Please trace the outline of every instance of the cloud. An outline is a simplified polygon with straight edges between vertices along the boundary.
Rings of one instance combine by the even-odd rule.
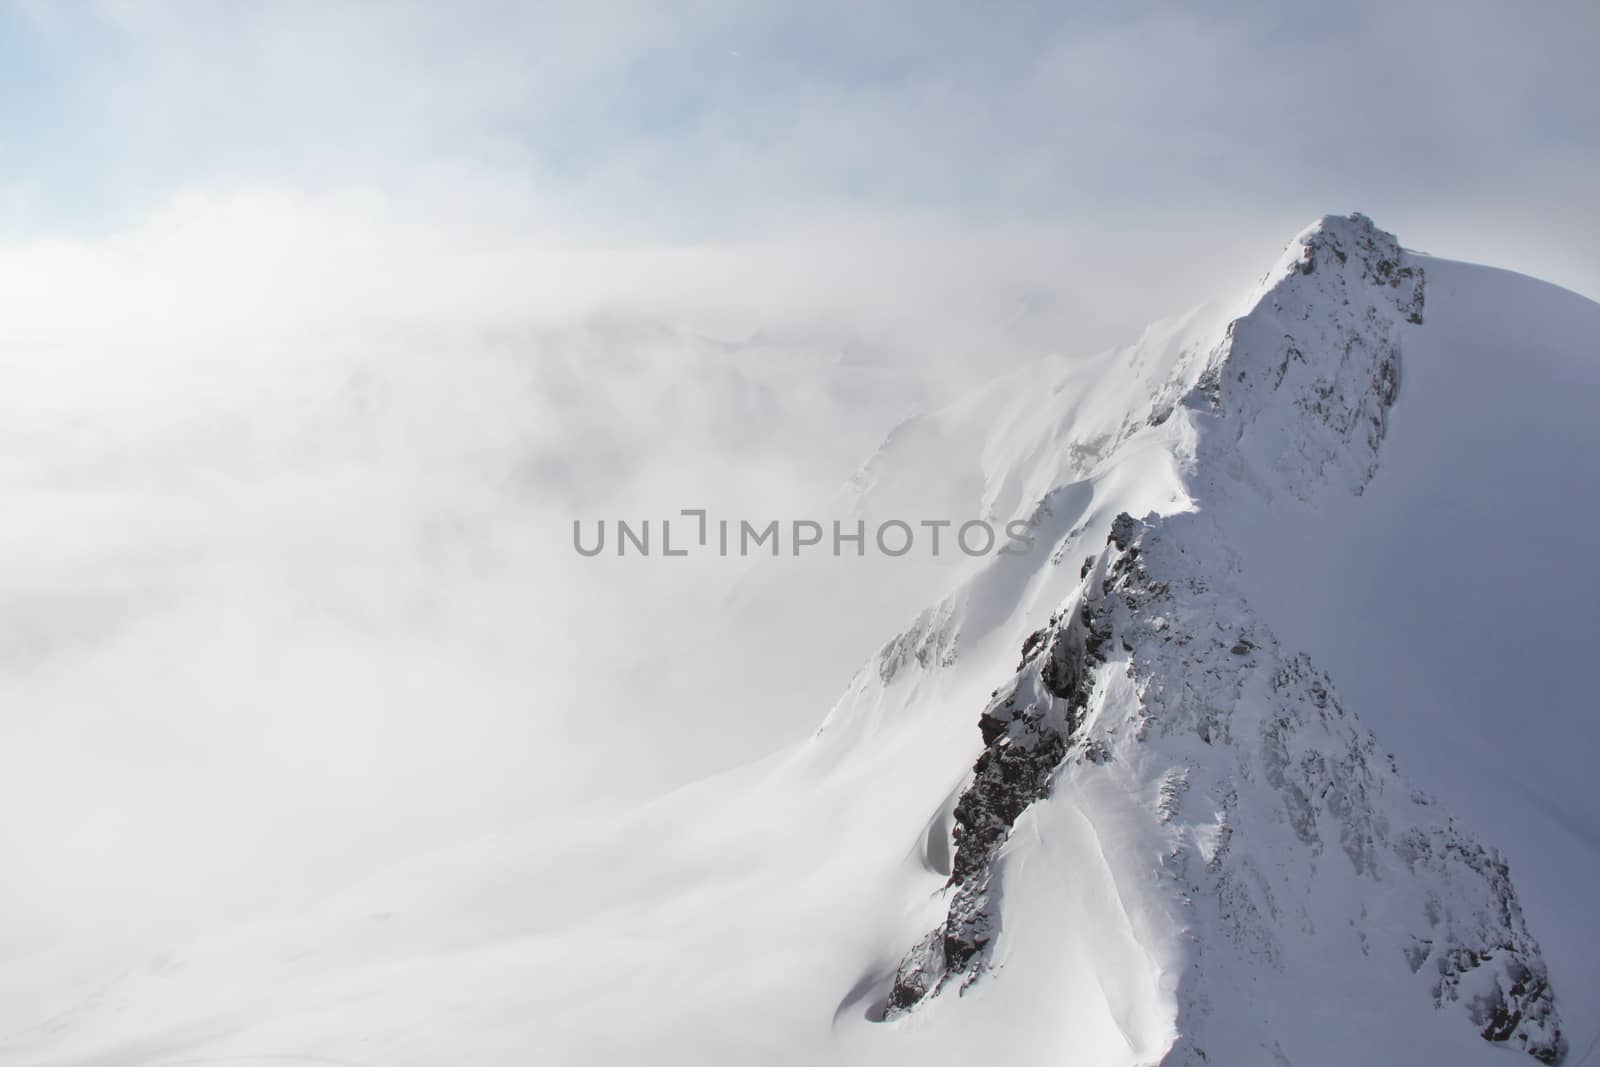
[[[1413,246],[1515,266],[1597,293],[1594,78],[1580,50],[1594,29],[1588,8],[1478,6],[1444,25],[1422,6],[1365,6],[1339,15],[1244,3],[1203,15],[1175,6],[810,5],[153,5],[109,3],[86,9],[23,3],[2,10],[30,60],[11,64],[0,187],[0,490],[0,705],[12,710],[0,750],[0,800],[20,815],[0,831],[0,852],[30,875],[0,889],[8,943],[43,959],[139,928],[156,938],[299,899],[463,832],[621,803],[751,756],[822,715],[760,678],[803,668],[772,636],[828,622],[794,617],[737,633],[716,625],[736,568],[575,561],[569,521],[711,505],[732,514],[806,516],[902,417],[1044,353],[1085,353],[1133,338],[1144,323],[1248,283],[1293,232],[1325,210],[1366,209]]]
[[[1423,4],[1361,4],[1332,13],[1312,5],[1235,3],[1198,12],[1182,5],[1010,5],[1001,13],[957,5],[703,4],[467,5],[99,5],[97,17],[26,5],[43,86],[11,118],[35,150],[28,176],[55,220],[144,218],[182,189],[286,184],[302,190],[406,186],[434,173],[445,196],[488,182],[569,242],[610,245],[740,239],[851,213],[955,223],[1093,223],[1148,240],[1199,215],[1236,225],[1267,217],[1280,230],[1328,210],[1365,209],[1404,233],[1415,218],[1430,243],[1481,256],[1472,238],[1485,220],[1510,219],[1533,247],[1556,253],[1567,239],[1560,222],[1594,215],[1584,184],[1596,161],[1596,96],[1581,47],[1596,27],[1587,6],[1475,3],[1447,22]],[[1590,272],[1565,281],[1594,289]]]

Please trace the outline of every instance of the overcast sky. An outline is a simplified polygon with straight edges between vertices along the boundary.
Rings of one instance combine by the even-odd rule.
[[[1332,4],[1053,4],[485,3],[64,3],[12,0],[0,8],[0,232],[8,250],[53,237],[99,245],[138,233],[186,234],[188,255],[246,242],[267,198],[275,227],[306,227],[292,259],[373,246],[456,249],[653,248],[797,240],[824,260],[924,239],[950,255],[1004,256],[1007,241],[1025,248],[1010,271],[1092,286],[1094,264],[1129,265],[1136,247],[1143,273],[1187,275],[1176,282],[1121,279],[1178,307],[1103,292],[1095,302],[1121,330],[1204,297],[1215,269],[1257,263],[1318,213],[1362,209],[1416,248],[1515,267],[1597,294],[1600,107],[1592,56],[1600,15],[1592,3]]]

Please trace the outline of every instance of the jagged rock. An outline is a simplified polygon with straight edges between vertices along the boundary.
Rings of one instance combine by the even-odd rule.
[[[902,670],[912,663],[924,668],[935,667],[947,667],[955,663],[958,656],[959,630],[952,618],[949,604],[945,604],[923,612],[909,629],[892,640],[880,651],[878,659],[878,674],[884,685],[891,684]]]
[[[909,953],[898,969],[887,1004],[890,1016],[903,1012],[956,976],[972,978],[982,966],[985,952],[997,931],[997,917],[991,905],[989,864],[1020,814],[1048,791],[1049,784],[1083,718],[1089,697],[1091,671],[1103,661],[1102,648],[1108,633],[1089,600],[1073,613],[1026,638],[1017,674],[978,717],[984,747],[974,765],[972,781],[959,797],[954,812],[955,855],[949,882],[953,894],[945,923]],[[1103,762],[1110,754],[1096,753]]]
[[[1162,1064],[1212,1063],[1208,1048],[1254,1046],[1264,1061],[1289,1062],[1281,1043],[1244,1001],[1211,994],[1238,974],[1284,974],[1286,943],[1306,944],[1346,929],[1381,980],[1403,984],[1414,975],[1416,1004],[1456,1014],[1486,1041],[1513,1047],[1544,1063],[1558,1063],[1567,1049],[1546,966],[1522,915],[1506,864],[1415,790],[1339,696],[1333,680],[1304,655],[1286,651],[1229,577],[1239,569],[1214,518],[1203,509],[1138,519],[1124,511],[1110,522],[1104,550],[1084,563],[1080,584],[1045,628],[1027,635],[1016,672],[978,717],[982,749],[955,809],[955,851],[945,919],[902,958],[887,1001],[891,1019],[955,984],[962,989],[983,978],[1005,936],[1000,850],[1026,812],[1060,786],[1133,765],[1149,776],[1150,819],[1171,843],[1158,871],[1185,932],[1188,965],[1177,984],[1177,1037]],[[1329,220],[1307,235],[1287,275],[1188,372],[1184,407],[1209,422],[1195,449],[1196,486],[1222,476],[1265,496],[1282,489],[1302,499],[1331,488],[1360,495],[1374,471],[1400,381],[1403,331],[1421,321],[1424,277],[1389,235],[1359,216]],[[1275,443],[1259,453],[1241,446],[1248,433]],[[1409,939],[1393,939],[1396,922],[1413,931]]]

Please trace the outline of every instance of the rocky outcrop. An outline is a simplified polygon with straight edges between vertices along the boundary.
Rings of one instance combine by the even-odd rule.
[[[1422,323],[1426,276],[1393,238],[1362,215],[1325,219],[1292,250],[1283,275],[1265,291],[1255,307],[1229,325],[1224,342],[1211,355],[1183,403],[1193,410],[1218,417],[1217,427],[1227,427],[1211,439],[1203,466],[1237,477],[1243,463],[1256,467],[1247,478],[1268,493],[1281,488],[1304,500],[1326,487],[1360,493],[1377,468],[1379,452],[1402,379],[1401,354],[1405,331]],[[1272,450],[1255,454],[1255,446],[1269,443]]]
[[[1268,996],[1322,988],[1307,960],[1345,959],[1341,980],[1404,1003],[1455,1015],[1484,1039],[1555,1065],[1567,1050],[1546,966],[1523,917],[1505,860],[1410,786],[1315,662],[1285,649],[1233,583],[1242,568],[1214,516],[1241,492],[1266,500],[1362,492],[1375,472],[1402,377],[1402,341],[1423,319],[1425,278],[1394,238],[1361,216],[1323,219],[1292,246],[1247,313],[1232,321],[1215,347],[1184,349],[1146,414],[1131,416],[1098,456],[1154,437],[1181,465],[1192,504],[1141,520],[1118,515],[1101,550],[1084,562],[1078,585],[1045,627],[1025,638],[1017,670],[977,717],[982,748],[955,809],[955,847],[944,921],[907,952],[895,975],[886,1012],[891,1019],[954,987],[963,991],[1005,961],[1005,847],[1030,807],[1052,801],[1066,781],[1083,797],[1118,790],[1146,798],[1154,840],[1164,843],[1155,876],[1179,937],[1175,1036],[1164,1067],[1213,1064],[1220,1055],[1291,1064],[1294,1037],[1272,1033],[1266,1011],[1240,984]],[[1049,557],[1058,563],[1076,543],[1077,527]],[[1095,775],[1113,775],[1096,794]]]
[[[954,978],[970,979],[982,969],[985,953],[998,931],[998,916],[992,900],[992,860],[1024,809],[1048,792],[1051,779],[1083,721],[1094,669],[1103,662],[1102,647],[1107,635],[1093,599],[1085,599],[1069,617],[1057,619],[1025,639],[1017,674],[978,717],[984,748],[974,765],[972,779],[954,808],[954,859],[948,886],[952,896],[946,920],[913,949],[899,967],[888,1000],[889,1015],[901,1013]]]
[[[1539,946],[1526,926],[1504,858],[1467,835],[1436,803],[1407,786],[1394,761],[1342,703],[1332,680],[1304,655],[1287,653],[1239,594],[1217,576],[1228,571],[1201,515],[1184,515],[1142,527],[1107,570],[1106,611],[1140,700],[1128,713],[1138,743],[1149,745],[1191,734],[1206,744],[1205,760],[1177,760],[1166,777],[1184,784],[1155,814],[1180,828],[1180,844],[1168,855],[1164,870],[1190,911],[1196,951],[1180,1002],[1179,1029],[1202,1049],[1210,1001],[1202,992],[1220,957],[1296,979],[1285,967],[1285,941],[1318,942],[1332,918],[1357,937],[1372,966],[1395,976],[1401,967],[1424,978],[1434,1008],[1459,1011],[1484,1039],[1520,1049],[1543,1063],[1559,1063],[1567,1047]],[[1314,882],[1344,908],[1317,912],[1295,902],[1310,898]],[[1410,933],[1399,943],[1382,915],[1399,917]],[[1198,787],[1210,804],[1185,804]],[[1066,773],[1093,773],[1092,767],[1073,765]],[[1118,725],[1109,719],[1102,726],[1112,736]]]
[[[1208,992],[1232,973],[1275,973],[1294,982],[1286,959],[1326,940],[1355,935],[1370,966],[1396,982],[1417,974],[1417,1006],[1457,1012],[1487,1040],[1520,1049],[1542,1063],[1558,1063],[1567,1048],[1539,946],[1527,929],[1503,858],[1466,835],[1438,806],[1406,785],[1393,761],[1342,703],[1332,680],[1303,655],[1289,654],[1225,579],[1231,564],[1204,516],[1191,514],[1143,522],[1121,515],[1069,608],[1025,641],[1019,671],[978,718],[984,747],[956,809],[956,852],[947,919],[905,955],[888,999],[891,1017],[956,983],[963,989],[983,974],[1000,936],[996,856],[1020,816],[1064,775],[1097,775],[1110,760],[1158,768],[1151,818],[1167,827],[1173,844],[1159,870],[1190,941],[1189,971],[1180,979],[1178,1040],[1166,1064],[1205,1064],[1208,1035],[1263,1024],[1258,1017],[1232,1018]],[[1125,675],[1135,699],[1090,700],[1110,671]],[[1273,1035],[1262,1029],[1260,1049],[1289,1062]],[[1401,942],[1394,938],[1396,916],[1409,932]]]
[[[884,646],[878,654],[878,676],[885,686],[892,684],[900,673],[913,663],[924,669],[936,666],[947,667],[957,662],[959,643],[959,629],[953,617],[951,604],[946,602],[922,612],[911,626]]]

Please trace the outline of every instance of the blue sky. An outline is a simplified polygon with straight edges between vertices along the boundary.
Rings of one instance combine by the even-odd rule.
[[[1466,3],[1443,14],[1428,4],[1168,4],[740,3],[712,0],[681,4],[11,2],[0,8],[0,243],[64,238],[91,243],[160,226],[174,204],[264,190],[295,198],[377,197],[409,225],[467,226],[557,246],[667,246],[735,242],[829,226],[888,225],[942,234],[958,256],[963,228],[1064,227],[1077,234],[1084,263],[1107,254],[1083,233],[1204,258],[1210,246],[1280,241],[1323,211],[1365,210],[1416,247],[1511,265],[1596,293],[1600,94],[1589,51],[1600,27],[1593,5]]]

